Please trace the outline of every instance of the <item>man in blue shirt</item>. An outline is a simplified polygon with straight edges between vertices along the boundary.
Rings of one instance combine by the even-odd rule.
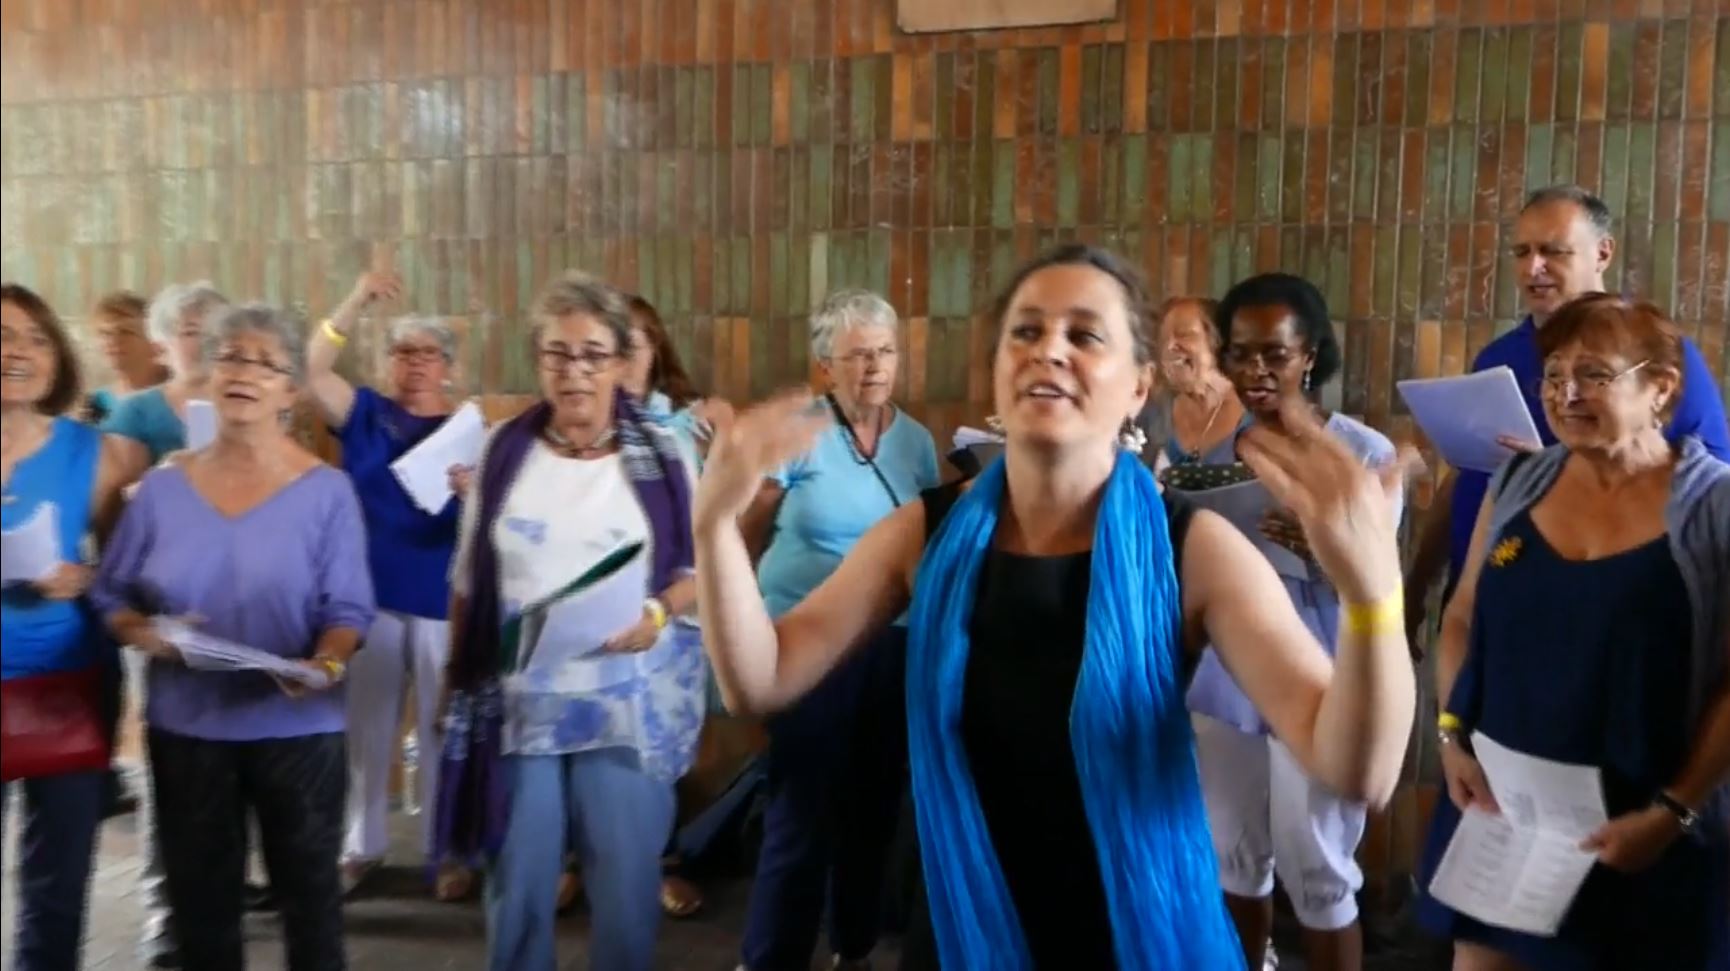
[[[1535,334],[1563,305],[1582,294],[1605,291],[1604,274],[1616,252],[1609,210],[1600,199],[1578,186],[1553,186],[1530,195],[1515,224],[1511,254],[1526,315],[1517,327],[1488,344],[1473,361],[1473,372],[1501,366],[1512,369],[1542,442],[1503,442],[1510,448],[1532,452],[1556,442],[1542,407],[1538,390],[1543,367]],[[1424,603],[1445,554],[1448,571],[1444,602],[1458,579],[1490,475],[1461,469],[1438,489],[1423,527],[1418,550],[1406,579],[1407,621],[1414,641],[1425,620]],[[1691,435],[1699,437],[1711,453],[1730,462],[1730,436],[1721,395],[1697,346],[1683,339],[1683,391],[1665,435],[1672,441]]]

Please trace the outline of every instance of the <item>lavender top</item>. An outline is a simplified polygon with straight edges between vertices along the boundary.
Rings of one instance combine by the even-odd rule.
[[[129,505],[104,556],[91,598],[104,616],[129,606],[149,614],[196,615],[206,633],[287,657],[310,658],[322,633],[333,628],[352,628],[364,634],[373,619],[375,608],[360,507],[349,477],[334,468],[319,465],[236,518],[223,515],[196,491],[178,465],[150,471]],[[146,720],[150,726],[180,735],[219,741],[244,741],[340,732],[345,730],[343,686],[291,700],[263,673],[194,671],[178,664],[154,661],[150,664]]]

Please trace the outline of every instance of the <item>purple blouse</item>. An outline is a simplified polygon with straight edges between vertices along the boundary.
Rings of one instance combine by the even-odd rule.
[[[235,517],[224,516],[193,488],[182,469],[172,465],[148,473],[124,514],[103,559],[91,598],[104,617],[128,606],[148,614],[195,615],[206,633],[286,657],[310,658],[321,635],[332,628],[352,628],[364,634],[376,613],[360,507],[348,476],[325,465],[309,471],[249,511]],[[206,740],[246,741],[339,732],[345,729],[343,686],[291,699],[263,673],[194,671],[178,663],[151,662],[145,720],[155,729]]]

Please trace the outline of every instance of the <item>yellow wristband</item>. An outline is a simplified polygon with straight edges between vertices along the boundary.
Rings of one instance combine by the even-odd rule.
[[[1395,592],[1372,604],[1343,604],[1341,610],[1341,619],[1343,630],[1354,635],[1373,636],[1404,631],[1404,611],[1403,592],[1396,588]]]
[[[657,630],[664,629],[667,625],[669,618],[669,614],[665,606],[658,598],[650,597],[645,602],[645,609],[649,614]]]
[[[1464,730],[1464,723],[1459,717],[1447,712],[1442,712],[1438,718],[1438,729],[1444,732],[1460,732]]]
[[[325,668],[333,683],[342,681],[346,673],[346,664],[334,658],[326,656],[316,656],[312,660]]]
[[[344,347],[348,341],[348,337],[336,329],[328,318],[322,322],[321,329],[322,334],[339,348]]]

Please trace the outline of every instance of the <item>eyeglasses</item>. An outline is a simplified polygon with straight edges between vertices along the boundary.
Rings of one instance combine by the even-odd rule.
[[[1649,359],[1644,359],[1619,371],[1588,367],[1569,374],[1545,373],[1540,382],[1540,393],[1565,400],[1572,397],[1591,398],[1602,394],[1614,383],[1624,377],[1634,373],[1650,363]]]
[[[1287,345],[1270,345],[1257,347],[1247,345],[1234,344],[1226,346],[1222,359],[1227,366],[1238,368],[1249,368],[1253,363],[1270,370],[1278,370],[1287,366],[1303,354],[1303,349]]]
[[[855,367],[865,367],[876,363],[880,360],[887,362],[892,362],[897,358],[898,350],[893,347],[881,347],[873,349],[857,349],[850,351],[846,354],[830,359],[833,361]]]
[[[446,359],[443,350],[435,347],[420,347],[401,346],[390,349],[390,355],[393,359],[405,363],[415,363],[430,364]]]
[[[564,373],[574,367],[586,374],[594,374],[600,371],[611,361],[621,356],[617,351],[604,351],[597,349],[585,349],[574,353],[561,348],[545,347],[537,350],[537,356],[541,367],[551,373]]]
[[[237,351],[223,351],[214,357],[213,363],[218,367],[237,372],[248,369],[289,377],[293,376],[293,369],[276,363],[266,358],[254,358],[246,356]]]
[[[30,333],[8,327],[0,329],[0,346],[21,348],[27,346],[39,349],[53,347],[53,342],[47,335],[38,330]]]

